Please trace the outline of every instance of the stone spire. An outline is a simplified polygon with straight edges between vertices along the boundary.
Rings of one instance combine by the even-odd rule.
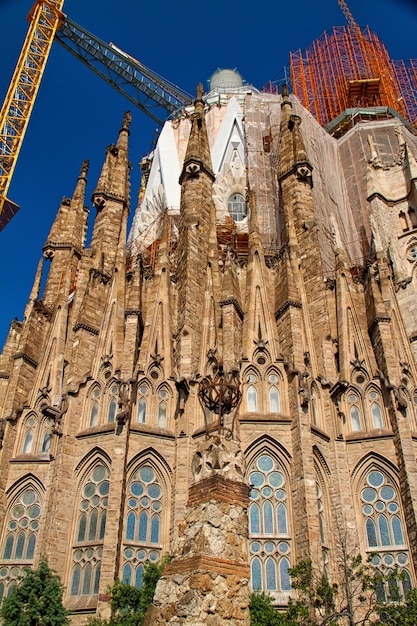
[[[106,150],[106,158],[95,190],[91,198],[97,211],[93,230],[91,246],[95,261],[96,268],[104,274],[112,273],[119,245],[124,221],[127,217],[129,209],[130,188],[129,179],[131,165],[128,159],[128,138],[130,133],[129,128],[131,121],[131,115],[128,111],[124,116],[117,143],[109,145]]]
[[[178,252],[178,324],[177,367],[181,377],[191,378],[198,372],[200,360],[203,311],[207,279],[207,270],[209,259],[213,267],[215,261],[212,249],[215,245],[215,210],[212,194],[213,175],[205,118],[202,85],[198,86],[194,114],[191,116],[192,125],[184,163],[180,177],[181,195]]]
[[[58,212],[43,249],[44,256],[52,261],[46,283],[43,299],[44,304],[51,306],[55,304],[60,294],[67,298],[71,278],[75,273],[84,245],[87,228],[88,210],[84,203],[89,161],[83,162],[72,198],[63,197]]]
[[[212,168],[211,158],[206,125],[203,96],[203,87],[201,83],[197,86],[197,93],[194,105],[194,112],[192,116],[192,125],[185,158],[179,181],[181,185],[185,179],[196,175],[200,171],[204,172],[213,182],[215,178]]]
[[[85,160],[82,165],[75,189],[72,198],[63,197],[56,217],[44,247],[44,252],[48,257],[48,252],[57,248],[70,246],[74,248],[79,252],[83,249],[85,239],[88,211],[84,203],[89,161]]]

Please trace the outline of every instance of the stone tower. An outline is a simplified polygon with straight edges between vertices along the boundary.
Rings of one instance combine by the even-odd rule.
[[[158,586],[152,618],[157,624],[247,624],[249,589],[271,592],[276,606],[285,606],[292,591],[288,568],[302,558],[310,558],[335,581],[340,535],[365,555],[378,549],[382,565],[401,569],[400,594],[416,583],[417,551],[417,318],[416,295],[417,231],[417,138],[396,117],[361,122],[336,139],[325,131],[285,88],[281,95],[264,94],[237,79],[226,89],[218,75],[208,95],[199,88],[194,106],[164,126],[147,169],[129,237],[127,231],[130,198],[128,146],[130,115],[126,114],[116,143],[109,146],[91,199],[95,212],[91,241],[86,241],[89,210],[85,204],[88,164],[84,162],[72,198],[63,198],[44,248],[23,321],[13,321],[0,359],[0,597],[9,592],[25,565],[35,565],[44,552],[65,585],[65,601],[75,623],[84,624],[94,613],[108,614],[107,588],[117,578],[140,587],[146,561],[158,562],[166,552],[174,556]],[[219,409],[218,389],[224,403],[237,394],[228,411]]]

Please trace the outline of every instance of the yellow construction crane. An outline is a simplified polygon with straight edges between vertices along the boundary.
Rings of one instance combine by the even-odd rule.
[[[28,16],[30,24],[0,115],[0,230],[2,230],[19,209],[19,206],[7,198],[7,193],[38,90],[54,37],[61,23],[64,16],[62,12],[64,0],[37,0]]]

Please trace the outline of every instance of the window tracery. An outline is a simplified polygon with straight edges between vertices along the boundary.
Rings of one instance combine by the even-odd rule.
[[[348,391],[347,396],[349,423],[349,430],[353,432],[382,429],[385,427],[385,421],[382,395],[379,389],[375,385],[371,385],[362,391],[358,388],[351,387]]]
[[[119,389],[117,384],[114,383],[109,386],[109,397],[110,397],[108,405],[107,420],[108,423],[114,423],[116,419],[117,407],[117,398]]]
[[[161,479],[151,464],[146,463],[133,472],[130,478],[128,486],[127,511],[125,525],[125,536],[123,556],[122,582],[141,587],[145,561],[156,562],[160,560],[162,551],[161,533],[162,517],[165,504],[165,496]]]
[[[283,469],[270,453],[262,452],[249,467],[248,478],[251,486],[250,497],[249,520],[251,583],[252,589],[271,592],[290,591],[291,585],[288,571],[290,566],[290,551],[291,541],[289,525],[287,481]]]
[[[46,419],[40,420],[35,414],[31,414],[26,420],[23,427],[20,452],[24,454],[29,454],[33,455],[49,453],[52,441],[51,430],[51,423],[50,419]]]
[[[106,522],[106,515],[108,503],[108,495],[110,486],[108,469],[102,462],[98,462],[89,472],[83,482],[79,499],[75,537],[73,548],[73,566],[70,590],[70,596],[89,595],[98,595],[102,553]]]
[[[148,402],[147,397],[149,394],[149,390],[147,384],[141,383],[138,389],[137,417],[137,422],[145,424],[147,420],[147,416]]]
[[[404,595],[411,588],[410,559],[408,543],[403,530],[401,503],[397,487],[394,482],[386,473],[379,469],[372,468],[366,474],[360,493],[363,520],[367,551],[371,553],[376,551],[379,553],[372,557],[372,564],[378,569],[382,569],[386,575],[391,570],[398,569],[400,575],[399,580],[394,580],[389,584],[397,586],[396,594]],[[394,591],[387,586],[381,585],[378,592],[381,600],[389,599]]]
[[[37,489],[32,485],[28,483],[12,501],[5,522],[5,529],[0,564],[0,603],[3,596],[8,595],[16,584],[18,579],[23,573],[23,567],[29,566],[33,563],[42,509],[42,499]]]
[[[90,401],[89,422],[89,426],[91,427],[97,425],[99,421],[99,404],[101,396],[101,391],[99,387],[95,386],[92,391],[90,395]]]

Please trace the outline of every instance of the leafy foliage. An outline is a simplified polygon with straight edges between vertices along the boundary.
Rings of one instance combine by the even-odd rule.
[[[391,626],[417,626],[417,589],[410,591],[405,602],[401,601],[398,588],[398,580],[402,576],[391,569],[385,576],[371,565],[373,554],[364,562],[360,554],[350,555],[345,552],[340,563],[340,585],[330,583],[325,575],[317,573],[309,560],[300,561],[290,572],[293,589],[298,592],[297,597],[291,597],[285,610],[279,613],[272,604],[272,598],[264,593],[252,593],[250,601],[251,626],[369,626],[377,624]],[[382,587],[388,588],[390,592],[388,603],[377,603],[377,590]]]
[[[169,561],[169,557],[165,557],[159,564],[150,563],[146,563],[143,578],[143,586],[139,589],[131,585],[117,581],[109,590],[111,597],[110,603],[112,616],[109,620],[104,620],[99,617],[94,618],[88,623],[92,626],[140,626],[143,622],[148,606],[152,603],[157,582],[161,576],[165,566]]]
[[[250,595],[250,607],[251,626],[280,626],[286,622],[281,621],[281,617],[272,604],[272,598],[263,592],[255,592]]]
[[[408,593],[404,603],[396,603],[386,604],[380,608],[380,615],[381,623],[387,626],[415,626],[417,623],[417,589],[413,589]]]
[[[3,601],[0,611],[0,616],[3,621],[3,626],[63,626],[69,624],[67,617],[68,613],[62,603],[63,587],[58,576],[54,574],[48,565],[47,558],[42,556],[37,570],[25,568],[25,575],[21,581]]]

